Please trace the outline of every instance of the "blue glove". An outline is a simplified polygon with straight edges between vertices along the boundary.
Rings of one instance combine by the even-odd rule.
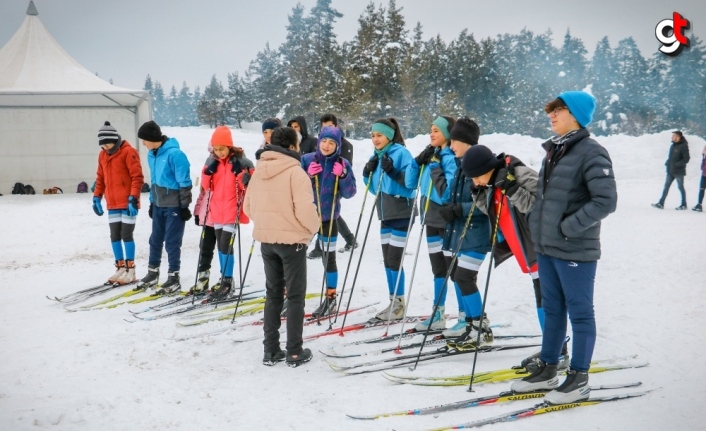
[[[104,213],[101,202],[101,198],[94,195],[93,200],[93,210],[98,216],[102,216]]]
[[[133,217],[137,216],[138,212],[138,210],[139,198],[132,196],[130,196],[128,200],[128,216]]]

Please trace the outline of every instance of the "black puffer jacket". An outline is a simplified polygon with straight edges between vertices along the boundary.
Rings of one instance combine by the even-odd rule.
[[[670,147],[668,159],[665,163],[668,174],[675,176],[682,176],[686,175],[686,166],[690,159],[689,148],[688,143],[684,137],[682,136],[678,142],[672,144]]]
[[[560,149],[550,140],[542,144],[547,153],[539,173],[539,180],[535,204],[529,215],[529,224],[535,251],[550,256],[571,261],[594,261],[600,259],[600,221],[616,209],[617,201],[617,189],[611,160],[607,151],[589,136],[588,130],[582,129],[569,138]]]

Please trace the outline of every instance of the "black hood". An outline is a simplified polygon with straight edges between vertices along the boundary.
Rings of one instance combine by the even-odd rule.
[[[291,127],[292,122],[297,122],[300,127],[301,130],[302,140],[308,137],[309,136],[307,124],[305,117],[301,116],[297,116],[287,122],[287,127]]]

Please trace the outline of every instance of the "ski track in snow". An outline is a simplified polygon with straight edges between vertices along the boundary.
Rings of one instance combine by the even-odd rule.
[[[292,370],[283,364],[263,367],[261,342],[233,343],[233,339],[261,335],[261,326],[239,328],[215,336],[176,342],[169,338],[221,327],[228,322],[214,322],[194,328],[177,328],[174,318],[128,324],[129,310],[143,309],[145,303],[102,310],[70,313],[44,296],[64,295],[94,285],[113,273],[107,216],[96,217],[91,208],[91,194],[0,196],[0,289],[4,298],[0,306],[0,430],[309,430],[339,426],[347,430],[419,430],[489,417],[533,404],[536,400],[461,410],[436,416],[387,418],[374,421],[354,421],[344,414],[368,414],[434,405],[508,390],[509,384],[476,385],[472,395],[462,387],[418,387],[392,384],[376,373],[348,377],[332,372],[316,350],[382,334],[385,327],[340,337],[336,335],[305,343],[315,353],[313,362]],[[703,290],[706,286],[706,215],[673,209],[680,203],[675,183],[663,211],[649,207],[661,194],[670,132],[638,137],[618,136],[596,138],[611,153],[618,182],[618,210],[604,221],[595,295],[598,337],[594,359],[616,358],[634,354],[651,365],[645,368],[591,375],[591,384],[643,381],[643,388],[662,388],[646,397],[543,416],[519,423],[522,430],[626,430],[703,429],[697,413],[706,393],[706,314]],[[492,323],[512,323],[509,328],[497,328],[496,333],[538,333],[531,282],[512,260],[492,270],[487,311]],[[374,218],[356,286],[353,306],[382,301],[379,305],[349,315],[347,323],[361,322],[386,305],[387,298],[379,242],[379,222]],[[480,142],[497,152],[512,153],[537,170],[543,156],[540,139],[496,134],[482,136]],[[206,147],[212,131],[206,128],[164,128],[165,134],[178,138],[192,165],[192,178],[196,178],[207,155]],[[410,314],[429,313],[432,301],[431,272],[423,239],[410,306]],[[369,140],[353,141],[359,194],[343,204],[342,212],[351,229],[355,229],[363,199],[362,169],[373,148]],[[146,272],[150,226],[147,194],[143,194],[136,232],[138,277]],[[182,281],[190,284],[195,275],[200,229],[188,222],[182,250]],[[442,375],[470,373],[472,354],[433,363],[421,363],[415,375]],[[689,208],[695,205],[703,140],[688,135],[692,159],[687,168],[686,186]],[[477,371],[512,366],[534,351],[522,350],[479,355]],[[252,160],[262,138],[258,132],[234,130],[234,140]],[[247,278],[252,286],[265,286],[262,262],[256,246]],[[309,292],[320,292],[322,272],[320,264],[308,260]],[[426,145],[429,136],[419,136],[406,142],[414,156]],[[252,225],[243,225],[241,247],[246,261]],[[372,205],[372,194],[366,202],[359,238],[363,237]],[[337,253],[341,288],[349,255]],[[408,247],[415,247],[421,230],[418,224],[412,228]],[[346,288],[349,293],[360,249],[356,251]],[[305,327],[305,335],[326,329],[326,322]],[[456,313],[456,297],[449,293],[446,312]],[[415,253],[405,256],[408,284]],[[479,275],[479,289],[485,289],[487,260]],[[518,429],[514,423],[493,425],[497,431]],[[163,256],[162,279],[166,278],[166,254]],[[316,300],[308,300],[307,312],[316,307]],[[390,334],[400,330],[397,325],[390,327]],[[262,316],[238,318],[245,322]],[[361,357],[336,362],[358,362]]]

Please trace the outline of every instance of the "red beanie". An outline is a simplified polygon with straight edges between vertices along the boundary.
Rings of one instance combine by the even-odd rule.
[[[215,130],[212,135],[211,142],[210,142],[213,147],[218,146],[233,147],[233,142],[232,135],[230,129],[226,126],[218,126]]]

